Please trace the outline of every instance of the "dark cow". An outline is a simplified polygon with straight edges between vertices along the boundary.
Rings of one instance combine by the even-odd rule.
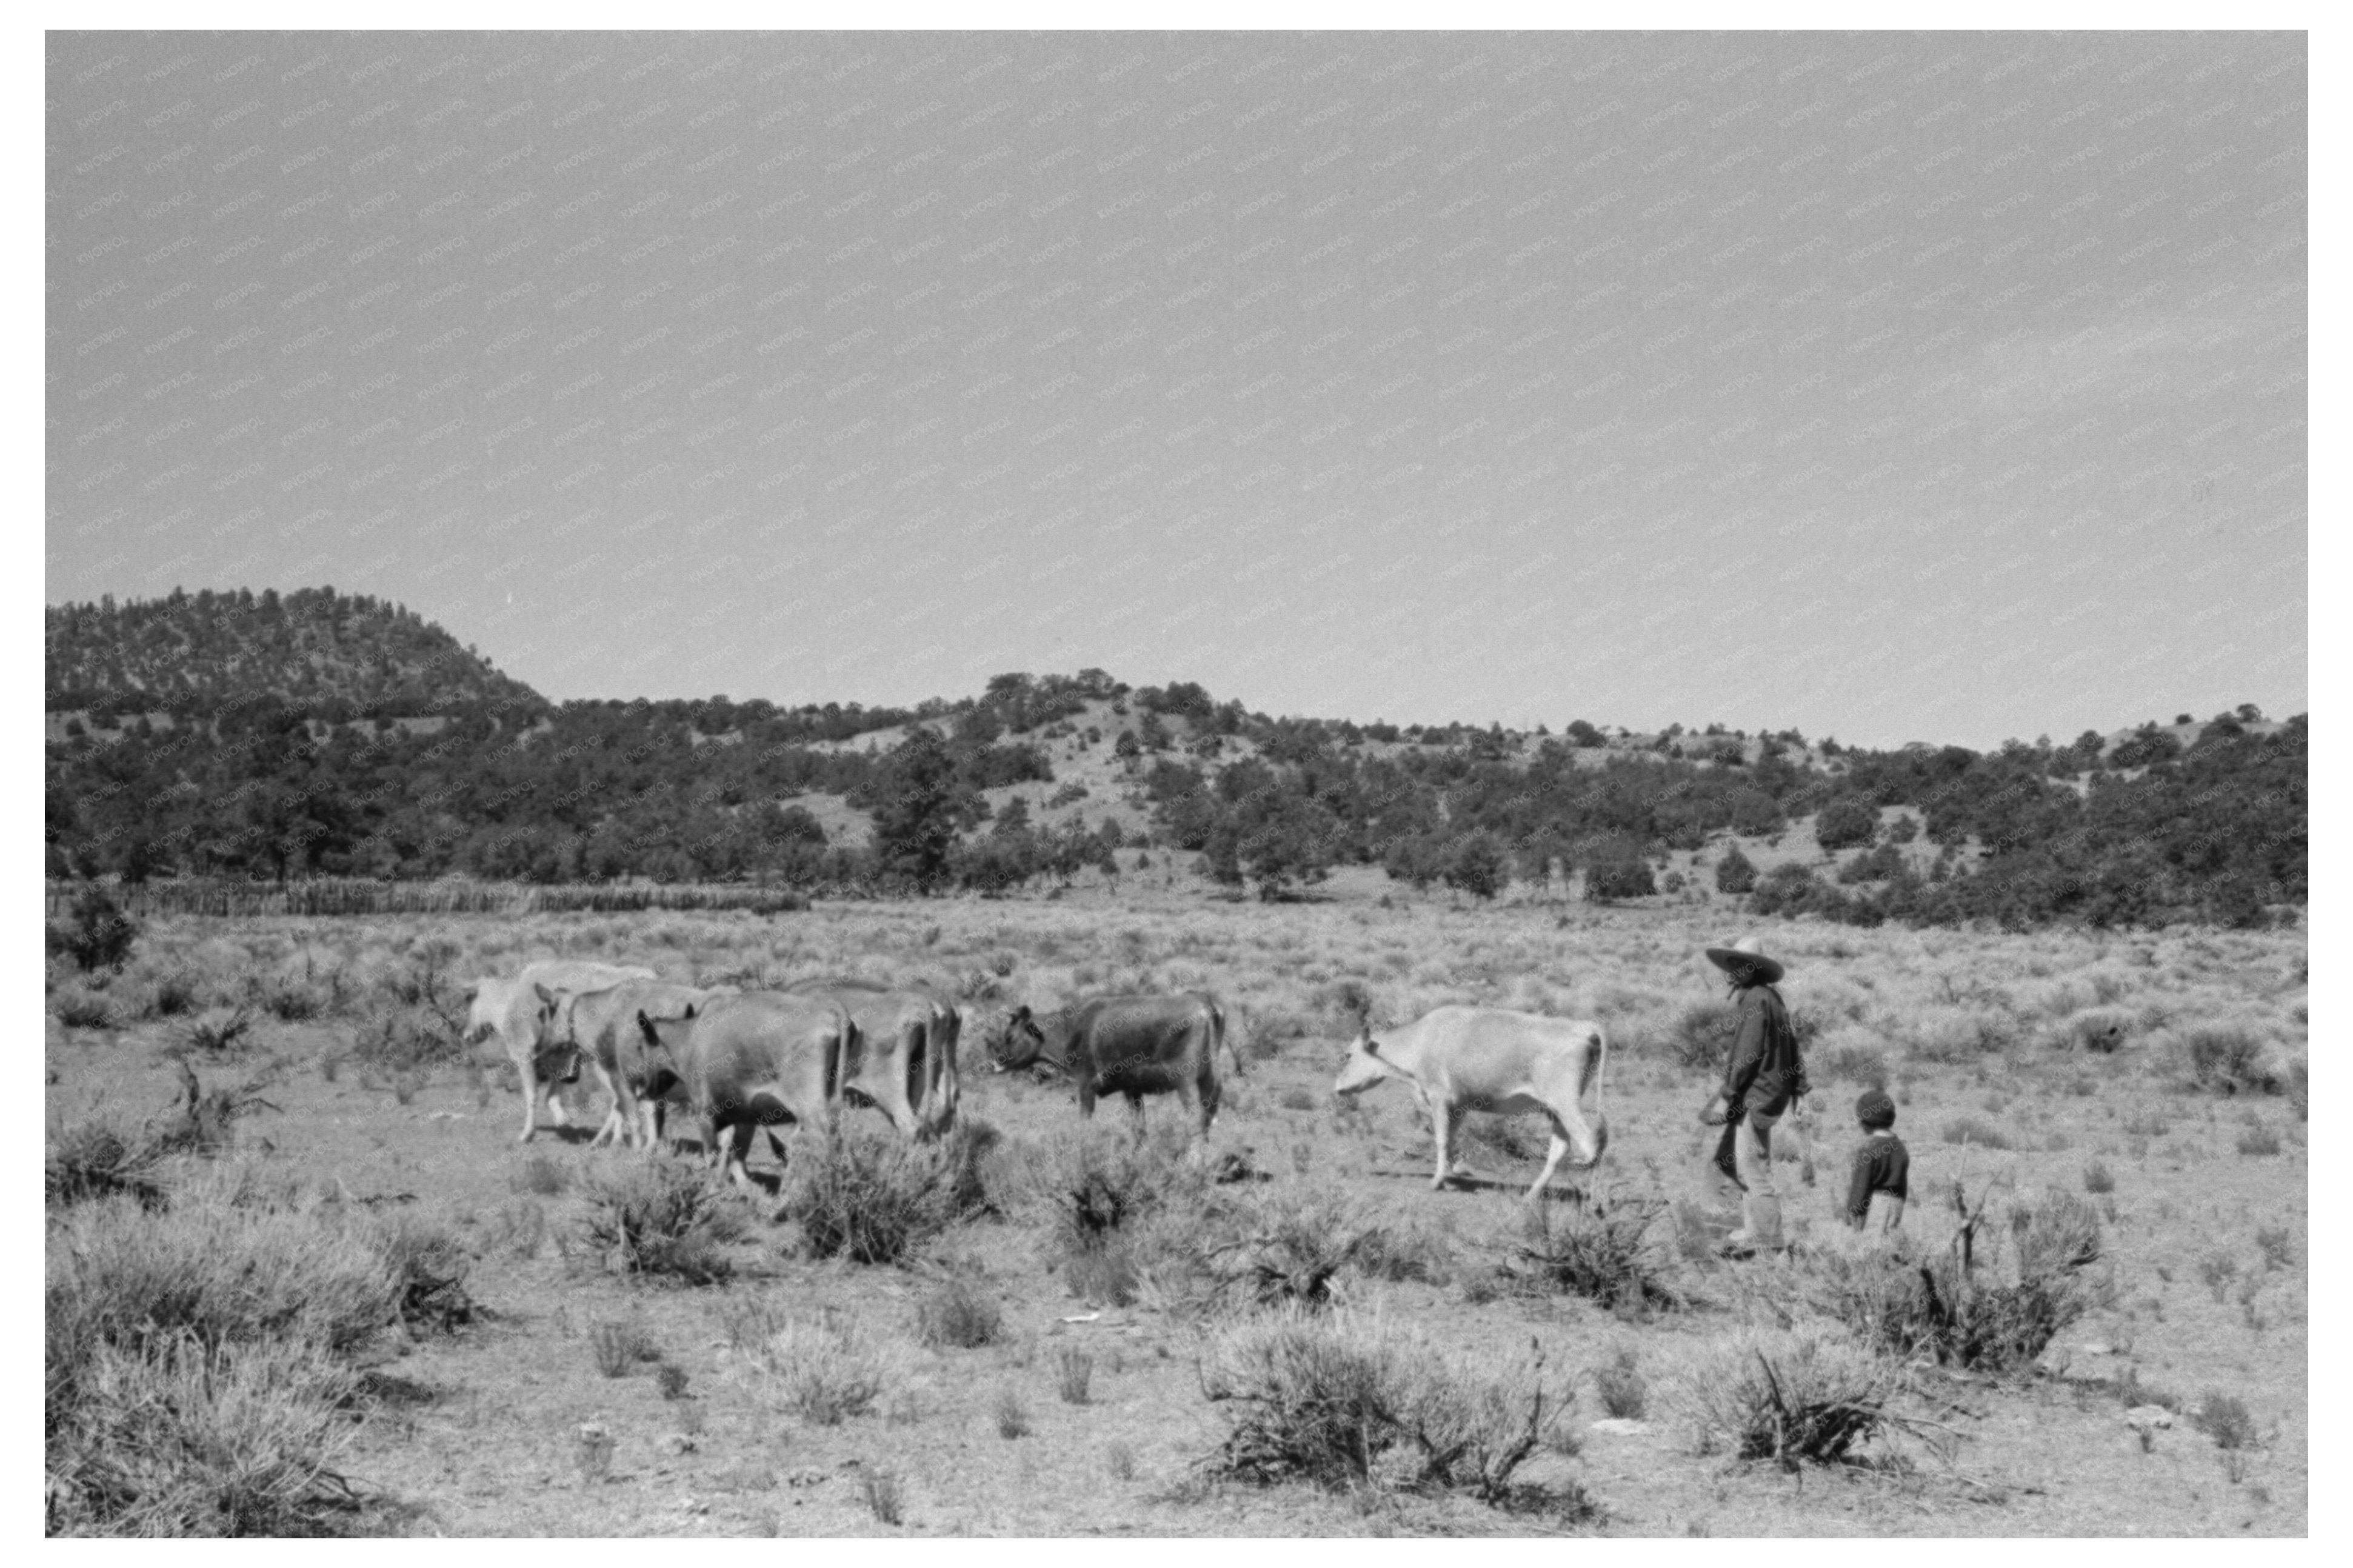
[[[1223,1014],[1213,999],[1195,993],[1166,996],[1113,996],[1086,1001],[1039,1018],[1026,1006],[1017,1007],[1006,1022],[1007,1052],[998,1064],[1001,1069],[1016,1069],[1043,1058],[1061,1068],[1076,1084],[1082,1117],[1092,1117],[1098,1096],[1124,1094],[1141,1130],[1145,1094],[1177,1093],[1199,1139],[1206,1139],[1220,1100],[1216,1056],[1226,1045]]]
[[[774,991],[719,996],[679,1019],[657,1019],[641,1011],[636,1020],[648,1047],[646,1098],[659,1100],[677,1088],[712,1134],[704,1146],[716,1152],[719,1133],[733,1130],[724,1161],[728,1177],[739,1184],[749,1184],[744,1163],[754,1126],[790,1122],[826,1135],[833,1130],[844,1061],[856,1048],[855,1025],[840,1006],[828,1001]]]

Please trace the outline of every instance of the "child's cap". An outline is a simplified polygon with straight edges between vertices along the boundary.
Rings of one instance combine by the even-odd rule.
[[[1859,1122],[1866,1129],[1892,1128],[1895,1121],[1896,1111],[1894,1101],[1883,1090],[1871,1089],[1861,1095],[1854,1105]]]

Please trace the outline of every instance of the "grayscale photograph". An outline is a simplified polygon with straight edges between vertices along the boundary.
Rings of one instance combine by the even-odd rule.
[[[2297,31],[1480,30],[47,31],[44,37],[45,1533],[51,1537],[2309,1537],[2307,33]]]

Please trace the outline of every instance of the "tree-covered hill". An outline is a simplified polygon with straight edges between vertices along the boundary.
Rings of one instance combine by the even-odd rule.
[[[49,712],[80,710],[99,719],[158,711],[199,718],[264,698],[322,720],[438,715],[473,706],[498,709],[526,723],[548,705],[533,689],[500,673],[476,652],[402,605],[325,588],[312,590],[173,594],[160,600],[52,605],[46,611],[45,696]]]
[[[2252,708],[2058,744],[2013,742],[1992,752],[1915,744],[1885,752],[1721,728],[1639,736],[1577,721],[1564,733],[1267,717],[1187,683],[1134,690],[1103,673],[997,676],[978,696],[898,710],[728,700],[543,703],[404,611],[299,594],[235,624],[272,628],[209,662],[172,727],[137,720],[63,738],[48,746],[47,836],[51,874],[436,877],[451,873],[538,881],[772,879],[811,888],[996,890],[1171,850],[1218,881],[1282,897],[1346,864],[1382,868],[1395,880],[1491,898],[1517,880],[1599,899],[1726,898],[1754,910],[1867,923],[2258,921],[2306,898],[2306,721],[2268,721]],[[52,691],[144,691],[141,672],[158,668],[159,646],[157,605],[51,610]],[[398,627],[395,655],[370,652],[353,626]],[[290,670],[385,673],[382,679],[301,684]],[[460,692],[438,704],[416,700],[441,674]],[[375,694],[373,721],[351,721],[355,690]],[[391,702],[437,714],[402,723]]]

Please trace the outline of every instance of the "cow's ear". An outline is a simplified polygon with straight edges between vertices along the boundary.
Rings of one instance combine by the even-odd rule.
[[[1378,1043],[1366,1030],[1359,1037],[1359,1045],[1369,1055],[1378,1056]]]
[[[555,995],[543,984],[533,982],[533,988],[541,1005],[554,1005],[556,999]]]
[[[698,1009],[697,1005],[690,1003],[684,1007],[681,1016],[681,1021],[691,1021],[697,1016]]]

